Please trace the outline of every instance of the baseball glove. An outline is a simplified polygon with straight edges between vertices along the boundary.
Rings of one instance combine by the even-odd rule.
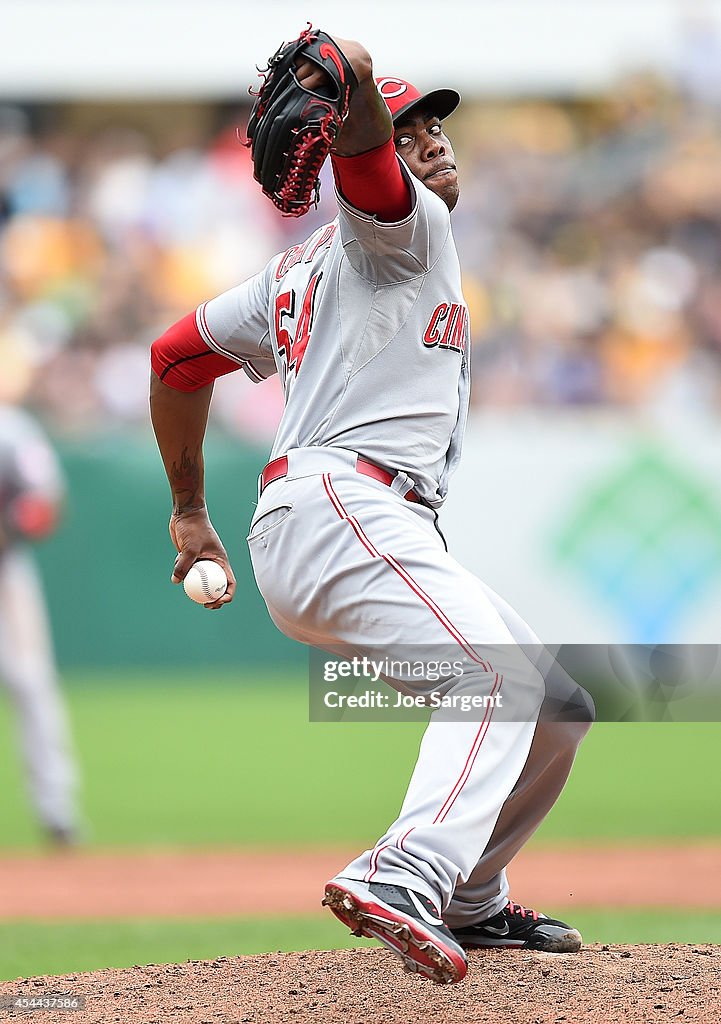
[[[298,39],[282,45],[269,60],[266,69],[260,72],[263,83],[256,97],[247,128],[247,143],[251,149],[255,179],[261,184],[263,191],[284,215],[296,217],[304,215],[312,204],[318,202],[320,169],[338,134],[348,110],[350,99],[358,83],[351,65],[328,34],[309,26]],[[295,62],[299,56],[316,63],[327,73],[327,83],[314,92],[304,88],[297,80]]]

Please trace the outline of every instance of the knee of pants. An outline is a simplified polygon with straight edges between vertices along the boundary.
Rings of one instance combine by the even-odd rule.
[[[564,701],[559,701],[557,697],[547,694],[541,708],[540,723],[553,738],[554,745],[558,750],[565,749],[573,751],[577,748],[587,734],[596,718],[595,706],[591,695],[576,684],[573,693]]]
[[[545,696],[541,711],[541,719],[548,722],[569,725],[569,733],[577,737],[575,741],[578,744],[596,719],[596,708],[591,694],[581,686],[556,662],[546,674],[544,680]]]
[[[2,673],[0,681],[4,686],[14,701],[19,703],[37,701],[51,700],[55,699],[57,683],[53,672],[46,664],[36,662],[30,659],[23,659]]]
[[[559,752],[564,750],[573,753],[581,743],[590,729],[594,719],[590,717],[583,719],[577,720],[546,720],[545,727],[550,730],[553,737],[554,745]]]
[[[559,723],[563,726],[565,741],[569,747],[577,748],[583,740],[589,731],[594,720],[594,717],[590,717],[582,721],[578,721]]]

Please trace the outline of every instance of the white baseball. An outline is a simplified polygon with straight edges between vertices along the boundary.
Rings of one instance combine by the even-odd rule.
[[[198,560],[190,569],[184,578],[184,588],[187,596],[196,603],[205,604],[214,602],[225,593],[228,583],[226,575],[223,569],[217,562],[210,560]]]

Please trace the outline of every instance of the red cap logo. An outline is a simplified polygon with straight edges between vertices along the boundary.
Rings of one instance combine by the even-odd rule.
[[[402,109],[421,98],[421,94],[413,85],[399,78],[386,78],[375,79],[378,90],[385,101],[393,117]]]
[[[405,80],[395,77],[376,78],[377,88],[387,105],[394,121],[402,114],[409,113],[421,102],[428,111],[442,120],[455,110],[460,101],[460,95],[454,90],[445,88],[433,90],[425,94],[421,94],[417,88]]]

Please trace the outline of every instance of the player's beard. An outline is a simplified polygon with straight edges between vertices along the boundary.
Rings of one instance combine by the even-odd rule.
[[[460,195],[460,189],[457,181],[451,185],[449,183],[447,194],[441,196],[451,212],[453,211],[458,202]]]
[[[458,201],[460,195],[460,191],[457,178],[455,176],[446,182],[441,179],[435,182],[433,180],[425,182],[426,186],[443,200],[450,211],[453,211]]]

